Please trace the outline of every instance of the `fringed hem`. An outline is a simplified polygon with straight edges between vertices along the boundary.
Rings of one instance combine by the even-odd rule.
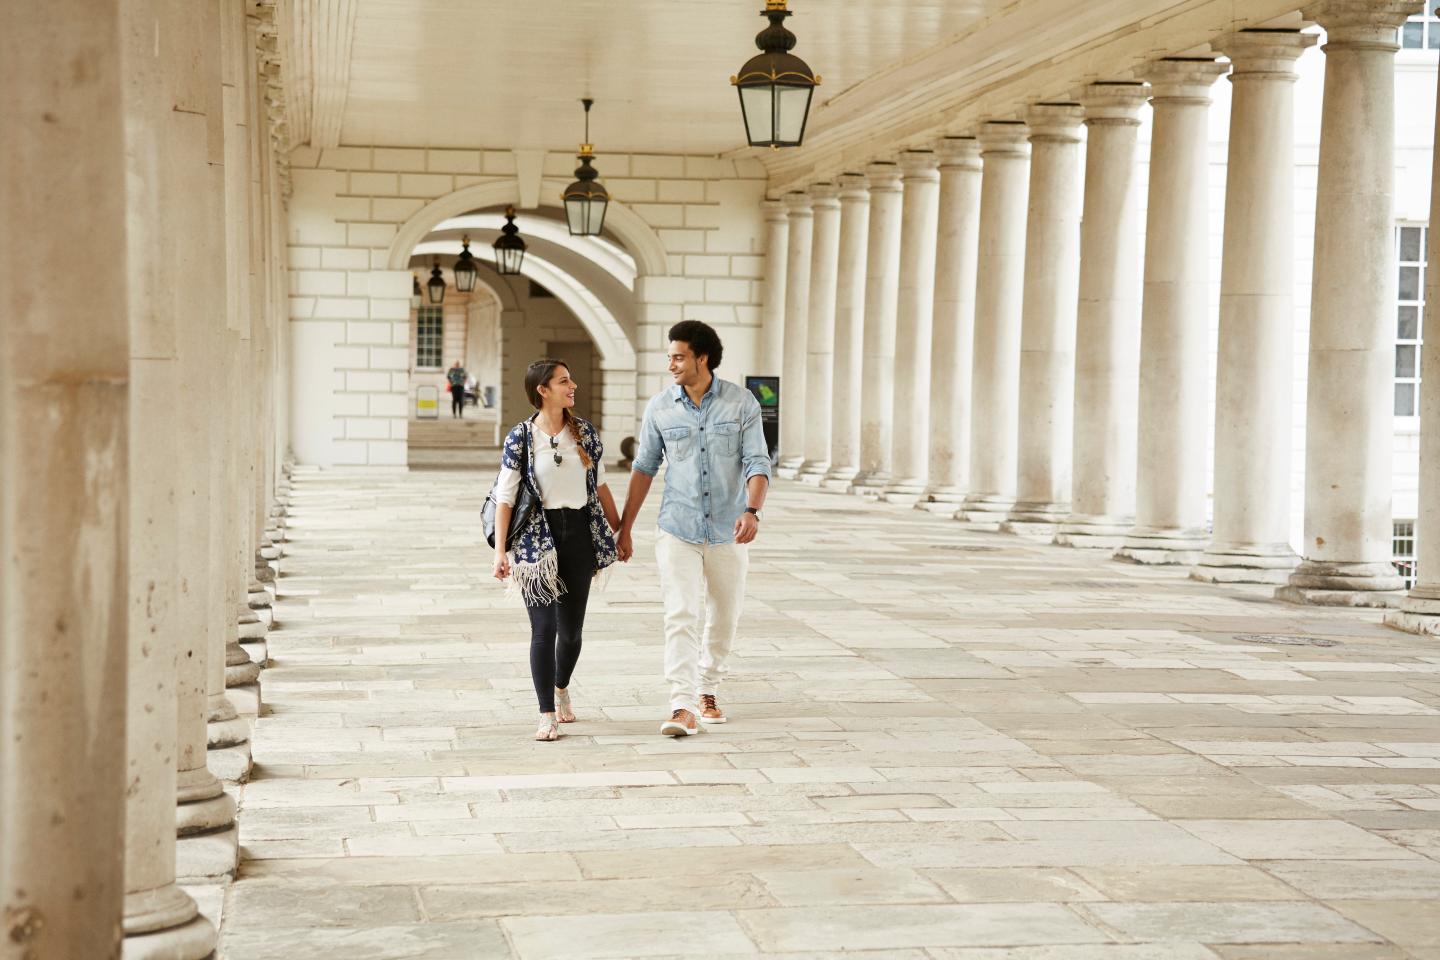
[[[518,593],[527,606],[544,606],[557,602],[567,591],[558,574],[558,553],[553,550],[545,553],[539,562],[529,563],[511,562],[511,575],[506,595],[513,596]]]

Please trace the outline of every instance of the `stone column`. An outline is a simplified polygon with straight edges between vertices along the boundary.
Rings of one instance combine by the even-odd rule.
[[[828,488],[848,490],[858,473],[860,451],[862,370],[864,345],[866,274],[870,198],[866,179],[862,174],[846,173],[837,178],[841,211],[839,259],[837,272],[832,400],[830,469],[823,484]]]
[[[762,317],[762,345],[760,361],[760,374],[768,376],[778,376],[782,373],[789,224],[785,203],[779,200],[765,199],[761,205],[765,221],[766,241],[764,269]]]
[[[1017,500],[1000,529],[1011,533],[1053,535],[1070,508],[1076,321],[1080,252],[1081,184],[1084,107],[1069,102],[1032,105],[1025,114],[1030,131],[1031,157],[1028,218],[1026,231],[1021,343],[1020,347]]]
[[[805,421],[803,480],[818,485],[828,473],[832,432],[832,377],[837,301],[837,285],[841,212],[837,186],[830,183],[814,184],[808,191],[812,199],[813,229],[807,343],[806,393],[803,408],[791,412],[802,414]]]
[[[1283,583],[1296,560],[1289,542],[1289,508],[1292,389],[1293,385],[1294,141],[1293,100],[1294,62],[1316,39],[1313,35],[1280,31],[1244,31],[1217,39],[1214,46],[1231,58],[1232,95],[1226,190],[1216,386],[1213,536],[1191,576],[1213,582]]]
[[[126,196],[130,378],[129,407],[128,600],[128,705],[126,721],[124,956],[194,960],[211,955],[216,943],[216,929],[200,915],[195,901],[176,884],[177,691],[180,638],[187,626],[181,619],[178,556],[182,531],[176,515],[181,473],[177,460],[188,448],[175,412],[194,403],[178,362],[177,315],[169,292],[176,263],[168,259],[169,215],[177,204],[172,166],[179,159],[169,152],[172,77],[168,62],[185,55],[196,38],[188,33],[186,19],[170,0],[125,0],[122,6]],[[184,158],[205,167],[204,155]]]
[[[1112,549],[1120,546],[1134,519],[1139,360],[1141,254],[1139,228],[1140,180],[1136,160],[1140,110],[1147,96],[1145,83],[1091,83],[1084,96],[1087,142],[1076,346],[1071,509],[1052,541],[1057,545]]]
[[[0,593],[0,902],[0,953],[9,958],[118,958],[122,934],[126,768],[128,375],[126,163],[122,106],[122,5],[111,0],[57,0],[41,9],[0,4],[0,96],[9,136],[0,173],[0,349]],[[78,246],[104,253],[85,260],[84,283],[69,275]]]
[[[929,475],[929,444],[932,397],[930,387],[939,191],[938,156],[931,150],[906,150],[899,159],[903,175],[902,234],[895,346],[895,368],[891,442],[893,479],[884,491],[885,500],[913,505],[925,496]]]
[[[1228,68],[1210,59],[1176,59],[1157,60],[1142,73],[1151,84],[1153,116],[1142,313],[1136,522],[1114,557],[1139,563],[1194,564],[1206,542],[1206,444],[1209,337],[1209,184],[1208,114],[1210,87]]]
[[[1020,350],[1029,162],[1028,127],[1019,121],[993,121],[983,124],[979,137],[983,167],[977,266],[971,417],[971,462],[966,501],[955,517],[998,528],[1015,501],[1016,488]]]
[[[1303,561],[1275,596],[1292,602],[1349,606],[1383,607],[1399,605],[1403,583],[1391,561],[1396,272],[1393,209],[1394,163],[1394,59],[1397,27],[1424,7],[1416,0],[1324,0],[1304,12],[1326,29],[1324,97],[1317,187],[1306,413],[1306,480]]]
[[[891,479],[891,435],[893,420],[894,349],[898,299],[902,212],[902,182],[897,164],[879,161],[866,166],[870,195],[867,249],[862,375],[860,384],[861,412],[860,472],[853,484],[855,492],[868,496],[878,496]]]
[[[935,144],[940,160],[940,194],[937,233],[931,379],[933,398],[930,449],[930,491],[924,505],[929,511],[953,515],[964,499],[970,466],[970,413],[976,277],[982,168],[978,141],[973,137],[944,137]]]
[[[779,467],[780,475],[794,479],[804,460],[806,421],[805,413],[809,310],[813,230],[812,197],[801,191],[792,191],[785,196],[789,225],[783,356],[780,390],[781,398],[780,411],[781,429]]]
[[[1440,510],[1432,507],[1418,511],[1416,525],[1417,579],[1398,609],[1385,613],[1385,622],[1392,627],[1414,633],[1440,635]],[[1440,389],[1422,387],[1419,398],[1420,428],[1420,464],[1418,504],[1440,504]],[[1433,238],[1429,245],[1426,275],[1426,303],[1440,305],[1440,245]],[[1430,225],[1440,225],[1440,149],[1432,154]],[[1440,384],[1440,349],[1421,349],[1421,383]],[[1429,308],[1423,314],[1422,344],[1440,344],[1440,309]],[[1440,92],[1437,92],[1436,132],[1440,134]]]

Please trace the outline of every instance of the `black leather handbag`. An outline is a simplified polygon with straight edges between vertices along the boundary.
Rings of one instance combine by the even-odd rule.
[[[529,421],[525,423],[524,457],[522,464],[521,478],[509,524],[506,541],[507,549],[514,544],[519,533],[525,529],[535,511],[540,509],[540,504],[532,489],[532,470],[531,457],[532,441]],[[496,542],[496,516],[498,504],[495,495],[500,480],[498,473],[482,508],[482,527],[487,541],[493,549]]]

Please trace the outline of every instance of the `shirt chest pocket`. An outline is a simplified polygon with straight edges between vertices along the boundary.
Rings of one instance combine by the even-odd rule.
[[[694,439],[691,428],[687,426],[662,428],[665,455],[672,463],[680,463],[690,458],[693,453]]]
[[[710,428],[712,442],[716,451],[721,454],[728,455],[735,455],[739,449],[740,425],[738,421],[724,421],[713,424]]]

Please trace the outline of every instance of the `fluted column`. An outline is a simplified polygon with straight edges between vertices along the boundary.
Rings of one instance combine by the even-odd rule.
[[[761,205],[765,223],[766,242],[764,264],[762,319],[762,346],[760,360],[760,375],[778,376],[782,373],[789,228],[789,220],[785,204],[781,200],[765,199]]]
[[[939,188],[938,156],[931,150],[907,150],[900,155],[903,184],[900,280],[897,298],[894,392],[891,441],[893,479],[882,494],[888,502],[914,504],[924,496],[928,487],[931,399],[930,384]]]
[[[126,724],[124,955],[131,960],[198,960],[213,953],[217,934],[191,897],[176,884],[177,695],[179,640],[186,626],[180,617],[179,525],[175,510],[180,491],[176,457],[187,449],[174,413],[189,402],[189,389],[178,362],[177,317],[166,279],[174,268],[165,238],[176,199],[169,145],[172,77],[168,61],[186,55],[197,38],[184,29],[189,25],[171,0],[126,0],[122,5],[127,205],[126,250],[130,364],[129,418],[128,577],[128,684]],[[204,154],[189,159],[205,168]]]
[[[1117,548],[1134,521],[1138,399],[1141,255],[1139,229],[1140,179],[1136,160],[1140,111],[1147,96],[1144,83],[1091,83],[1084,96],[1087,145],[1076,346],[1071,511],[1057,530],[1053,543],[1063,546]]]
[[[1155,564],[1194,564],[1208,540],[1206,508],[1206,446],[1209,337],[1209,184],[1208,115],[1210,87],[1228,68],[1209,59],[1165,59],[1149,65],[1141,75],[1150,82],[1153,114],[1140,349],[1138,461],[1135,524],[1115,555],[1116,559]]]
[[[862,374],[865,316],[866,276],[870,197],[866,179],[862,174],[846,173],[837,178],[841,217],[836,294],[832,400],[830,468],[823,485],[846,491],[859,472]]]
[[[1391,563],[1395,325],[1394,176],[1394,59],[1397,27],[1425,7],[1416,0],[1324,0],[1304,12],[1326,29],[1325,80],[1317,189],[1306,415],[1306,479],[1303,560],[1276,596],[1289,601],[1328,605],[1379,607],[1399,605],[1403,583]]]
[[[1440,509],[1432,507],[1418,511],[1416,523],[1417,579],[1398,609],[1385,613],[1385,622],[1392,627],[1414,633],[1440,635]],[[1440,505],[1440,389],[1422,386],[1440,384],[1440,349],[1431,348],[1420,351],[1422,385],[1419,398],[1420,440],[1418,504]],[[1426,304],[1440,304],[1440,242],[1429,242],[1426,278]],[[1432,173],[1429,224],[1440,225],[1440,149],[1432,153]],[[1440,344],[1440,309],[1428,308],[1423,313],[1422,344]],[[1440,91],[1437,90],[1435,131],[1440,134]]]
[[[929,466],[929,491],[924,508],[933,512],[953,514],[965,497],[970,461],[970,413],[976,277],[982,168],[978,141],[973,137],[945,137],[935,143],[940,162],[940,193],[937,232],[931,378],[933,396]]]
[[[1294,147],[1294,62],[1315,40],[1314,35],[1270,30],[1244,31],[1218,39],[1213,46],[1231,58],[1232,96],[1227,171],[1216,387],[1213,538],[1190,575],[1198,579],[1219,582],[1283,583],[1296,560],[1289,542],[1291,415],[1293,379]]]
[[[1077,299],[1080,254],[1081,182],[1084,108],[1078,104],[1056,103],[1031,105],[1026,116],[1030,131],[1031,157],[1020,358],[1017,499],[1001,529],[1007,532],[1050,535],[1069,512]]]
[[[1016,500],[1020,342],[1022,316],[1027,199],[1030,149],[1026,124],[1015,121],[994,121],[983,124],[979,137],[983,167],[975,301],[974,354],[971,413],[971,463],[966,500],[956,517],[998,527]]]
[[[801,471],[801,479],[818,485],[828,472],[832,431],[832,391],[841,211],[837,185],[830,183],[811,185],[808,192],[812,199],[813,228],[807,344],[806,398],[804,404],[805,433],[804,440],[805,461]]]
[[[0,370],[0,598],[0,745],[0,953],[9,958],[107,958],[119,956],[124,890],[127,658],[128,358],[126,239],[126,164],[122,107],[122,4],[108,0],[57,0],[40,10],[17,4],[0,5],[0,87],[8,138],[0,171]],[[55,269],[73,261],[78,241],[105,252],[86,261],[85,283],[57,281]]]
[[[792,191],[785,196],[789,227],[782,372],[780,384],[780,475],[793,478],[803,462],[805,449],[808,349],[808,330],[813,231],[812,198],[804,192]]]
[[[878,496],[892,478],[890,436],[893,426],[894,350],[899,281],[902,211],[903,207],[901,174],[896,163],[878,162],[866,166],[870,195],[861,388],[861,435],[860,472],[853,484],[854,491],[863,495]]]

